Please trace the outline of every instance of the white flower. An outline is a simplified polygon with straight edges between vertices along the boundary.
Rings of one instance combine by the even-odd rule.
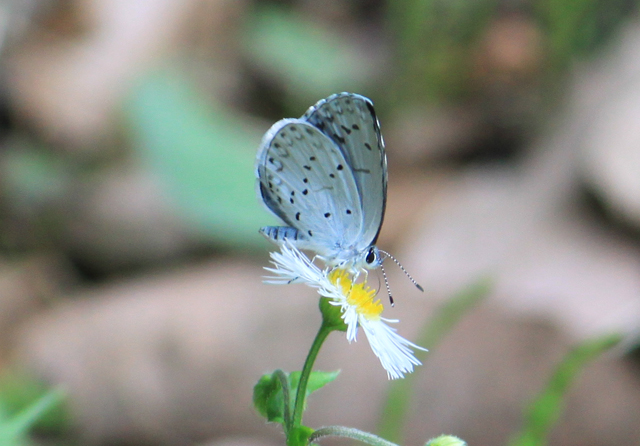
[[[341,307],[343,320],[347,326],[347,338],[349,342],[356,340],[358,327],[361,326],[373,351],[387,372],[389,379],[397,379],[413,371],[414,365],[421,365],[420,361],[414,356],[412,348],[422,350],[424,349],[400,336],[388,323],[397,323],[397,320],[386,319],[381,316],[383,307],[379,300],[375,300],[375,291],[362,283],[354,283],[349,274],[344,270],[336,268],[332,270],[319,268],[294,246],[284,242],[281,246],[281,252],[271,252],[271,259],[276,268],[264,268],[276,275],[265,278],[265,283],[275,284],[304,283],[316,289],[320,295],[329,298],[332,304]]]

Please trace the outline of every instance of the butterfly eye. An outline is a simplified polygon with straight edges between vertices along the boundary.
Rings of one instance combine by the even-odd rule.
[[[373,247],[371,248],[370,248],[366,256],[365,260],[367,264],[373,264],[376,260],[376,254]]]

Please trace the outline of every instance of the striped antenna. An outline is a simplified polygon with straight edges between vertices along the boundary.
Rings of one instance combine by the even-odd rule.
[[[403,266],[395,257],[384,251],[380,250],[378,251],[385,255],[385,259],[387,257],[392,259],[404,273],[409,279],[420,291],[424,292],[424,291],[423,287],[416,282]],[[385,282],[387,281],[386,276],[385,272],[384,274],[384,269],[382,268],[384,279],[385,277]],[[388,284],[387,287],[389,289]]]

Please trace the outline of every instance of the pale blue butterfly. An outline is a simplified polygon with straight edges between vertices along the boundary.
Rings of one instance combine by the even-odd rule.
[[[328,266],[344,268],[355,274],[364,269],[378,268],[386,257],[394,258],[375,246],[384,218],[387,190],[387,163],[383,139],[372,101],[360,95],[345,92],[332,95],[316,103],[300,119],[283,119],[274,124],[264,136],[258,153],[256,170],[258,193],[268,209],[288,226],[270,226],[261,228],[260,232],[274,243],[281,244],[285,239],[297,248],[314,251]]]

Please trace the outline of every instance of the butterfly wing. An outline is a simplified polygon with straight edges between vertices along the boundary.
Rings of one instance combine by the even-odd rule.
[[[353,174],[359,196],[363,217],[363,222],[356,249],[360,251],[375,243],[382,225],[386,205],[387,183],[387,163],[383,139],[381,135],[378,121],[371,100],[359,95],[350,93],[339,93],[320,101],[308,110],[302,118],[317,127],[340,148]]]
[[[288,228],[263,228],[262,233],[277,243],[286,237],[299,248],[312,250],[321,255],[331,258],[339,257],[346,247],[353,246],[361,234],[363,222],[359,191],[353,174],[343,153],[337,145],[316,127],[301,119],[285,119],[278,122],[265,134],[257,160],[258,193],[269,210],[286,223]]]

